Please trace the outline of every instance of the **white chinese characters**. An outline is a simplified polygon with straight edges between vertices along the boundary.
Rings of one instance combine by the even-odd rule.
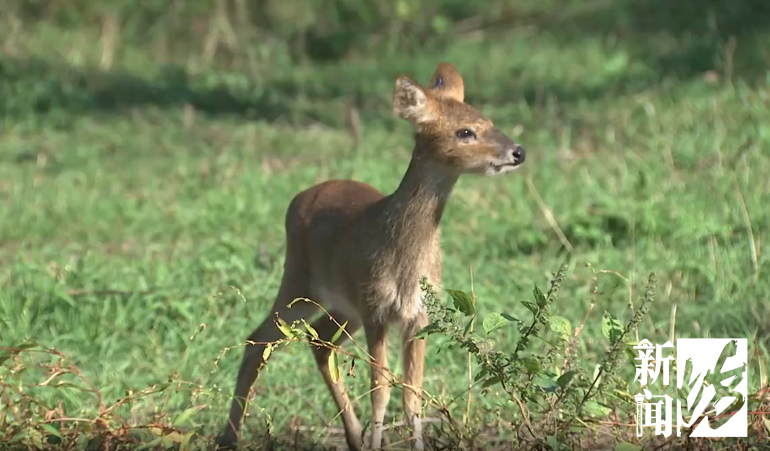
[[[635,395],[636,406],[637,436],[642,437],[644,427],[653,427],[656,435],[670,436],[674,429],[679,437],[683,426],[690,427],[703,417],[691,433],[690,437],[747,437],[748,416],[747,393],[747,339],[677,339],[676,347],[669,341],[662,345],[655,345],[644,339],[632,348],[637,351],[635,380],[641,384],[642,392]],[[673,360],[672,353],[676,353],[676,388],[677,398],[684,388],[689,388],[684,404],[680,398],[676,400],[676,428],[673,427],[673,397],[667,394],[653,395],[649,388],[662,376],[662,385],[667,388],[670,383],[670,367]],[[721,416],[730,417],[720,427],[713,428],[709,420]],[[663,355],[666,348],[672,349],[667,355]],[[718,390],[727,392],[718,397]],[[686,411],[689,421],[682,416]],[[730,412],[725,411],[734,405]]]

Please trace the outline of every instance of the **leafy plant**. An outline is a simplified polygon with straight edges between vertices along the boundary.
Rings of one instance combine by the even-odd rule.
[[[481,332],[475,327],[477,313],[472,296],[460,290],[446,289],[452,300],[452,306],[443,305],[425,278],[421,282],[432,321],[418,334],[419,338],[440,334],[449,338],[447,347],[460,347],[474,357],[480,368],[473,379],[484,389],[499,385],[511,400],[510,418],[520,419],[519,440],[536,447],[542,445],[554,450],[581,437],[580,426],[606,418],[611,412],[627,410],[630,400],[624,380],[616,374],[617,366],[628,338],[636,329],[647,312],[648,305],[653,299],[656,280],[654,274],[650,275],[647,291],[633,317],[624,327],[610,312],[604,312],[601,331],[607,340],[608,348],[602,361],[596,364],[594,374],[588,362],[581,362],[574,353],[575,343],[583,326],[576,330],[566,318],[552,314],[568,269],[567,265],[562,265],[551,281],[549,290],[545,294],[537,285],[533,288],[531,300],[524,300],[520,302],[532,316],[521,320],[504,312],[490,312],[481,319]],[[491,337],[496,333],[505,333],[516,344],[512,350],[497,349]]]

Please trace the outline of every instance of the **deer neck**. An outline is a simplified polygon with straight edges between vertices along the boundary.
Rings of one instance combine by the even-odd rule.
[[[459,176],[422,157],[419,147],[416,147],[407,170],[400,184],[394,193],[389,196],[386,211],[388,228],[396,248],[400,255],[420,254],[426,251],[425,247],[437,243],[440,222],[447,202]]]

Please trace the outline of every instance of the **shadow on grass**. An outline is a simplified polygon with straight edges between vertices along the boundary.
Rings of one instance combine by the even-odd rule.
[[[485,7],[467,7],[457,10],[454,2],[435,3],[432,14],[445,18],[456,28],[474,18],[486,18],[486,29],[504,31],[520,25],[536,27],[539,33],[550,34],[568,46],[583,39],[600,37],[608,45],[621,46],[635,59],[643,61],[655,74],[644,76],[620,75],[603,86],[502,86],[496,93],[472,97],[471,102],[497,103],[509,100],[498,93],[518,92],[530,103],[536,103],[543,95],[554,96],[564,103],[633,93],[650,87],[669,77],[690,78],[714,69],[752,81],[766,76],[770,51],[770,2],[763,0],[681,0],[673,3],[666,0],[630,0],[582,2],[552,1],[547,8],[533,9],[525,4],[499,0],[495,4],[503,7],[503,14],[494,15]],[[201,112],[214,115],[231,114],[253,119],[272,121],[297,115],[297,97],[313,104],[301,114],[329,123],[326,102],[357,94],[366,88],[367,76],[349,73],[341,79],[314,80],[311,88],[292,78],[263,80],[258,83],[237,81],[238,89],[215,83],[203,84],[194,80],[181,67],[167,66],[159,76],[151,80],[126,74],[88,71],[37,59],[0,58],[0,113],[11,117],[60,111],[66,114],[105,113],[141,106],[169,107],[188,104]],[[310,60],[341,61],[349,51],[332,51],[336,45],[346,48],[363,44],[371,30],[345,23],[343,33],[334,39],[344,41],[334,45],[308,31],[307,56]],[[453,34],[431,37],[429,47],[437,50],[450,44]],[[378,68],[378,78],[393,75],[387,67]],[[412,42],[404,54],[420,52]],[[325,49],[332,54],[316,58]],[[335,8],[342,4],[331,2]]]
[[[690,78],[714,69],[738,76],[750,82],[766,76],[770,50],[770,3],[763,0],[684,0],[668,4],[661,0],[621,0],[584,4],[576,8],[573,2],[555,2],[566,7],[516,13],[516,5],[507,6],[508,12],[489,24],[489,28],[510,29],[512,25],[533,25],[542,33],[550,34],[567,46],[583,39],[600,37],[609,45],[619,46],[652,69],[653,75],[618,74],[600,86],[560,86],[553,83],[536,86],[522,86],[515,76],[499,82],[501,88],[483,95],[469,95],[469,102],[490,103],[511,102],[503,93],[510,92],[535,105],[545,96],[556,97],[562,103],[593,101],[610,96],[626,95],[646,89],[669,77]],[[338,76],[314,77],[304,83],[294,76],[252,82],[244,75],[236,83],[204,82],[191,76],[180,66],[167,66],[153,79],[118,72],[104,73],[38,59],[16,59],[0,56],[0,113],[10,118],[59,112],[66,116],[86,114],[108,114],[135,107],[152,106],[164,108],[190,105],[200,112],[212,115],[235,115],[253,120],[308,119],[340,126],[342,115],[331,111],[328,103],[366,92],[367,97],[383,97],[364,109],[385,110],[387,93],[372,89],[372,77],[384,78],[396,75],[389,63],[361,74],[346,70]],[[444,12],[455,23],[469,19]],[[479,14],[484,11],[471,8],[465,14]],[[377,113],[378,121],[387,115]]]
[[[650,87],[669,77],[689,78],[714,69],[752,81],[766,76],[770,52],[770,3],[765,0],[679,0],[593,0],[589,1],[549,0],[536,7],[529,3],[506,0],[491,0],[486,6],[450,1],[438,1],[419,6],[415,17],[439,17],[448,22],[448,30],[459,30],[479,18],[480,27],[504,32],[518,26],[533,26],[541,33],[550,34],[568,46],[583,39],[600,37],[608,46],[621,46],[634,59],[644,62],[655,73],[641,78],[622,74],[604,86],[593,87],[533,86],[502,86],[499,92],[518,92],[530,103],[536,102],[543,91],[563,102],[594,100],[608,96],[628,94]],[[197,86],[181,67],[167,67],[157,79],[151,81],[126,74],[89,72],[40,60],[17,60],[0,57],[0,113],[11,117],[30,113],[41,114],[59,109],[70,113],[105,112],[145,105],[165,107],[188,103],[200,111],[211,114],[235,114],[249,118],[271,121],[293,114],[295,97],[321,102],[355,94],[367,83],[366,77],[351,74],[344,80],[333,78],[309,91],[296,80],[278,79],[246,87],[237,92],[218,85]],[[354,48],[371,53],[365,48],[375,30],[388,29],[386,21],[395,20],[382,11],[362,21],[345,1],[334,0],[327,6],[341,14],[341,21],[331,28],[313,22],[303,33],[305,57],[311,61],[341,62]],[[396,39],[399,53],[411,55],[424,51],[426,46],[438,51],[452,43],[456,33],[441,34],[416,25],[403,29],[404,36],[382,35],[383,39]],[[476,96],[475,101],[496,103],[502,96],[489,94],[487,98]],[[270,24],[252,17],[251,26],[269,28]],[[383,67],[378,76],[391,76],[390,71]],[[383,41],[381,48],[393,46]],[[148,13],[143,10],[128,14]]]
[[[69,114],[102,113],[116,113],[121,110],[150,105],[163,108],[188,104],[200,111],[214,115],[233,114],[272,121],[289,113],[288,106],[275,95],[271,96],[268,92],[239,96],[223,85],[206,87],[195,86],[183,68],[167,67],[156,80],[149,80],[125,73],[113,72],[107,73],[96,70],[86,71],[63,64],[53,64],[40,59],[17,59],[1,58],[0,63],[0,76],[4,81],[4,87],[0,87],[0,113],[14,118],[31,114],[43,114],[59,111]]]
[[[578,9],[565,8],[563,13],[532,13],[518,19],[551,34],[566,44],[588,37],[606,37],[607,42],[620,44],[630,51],[634,57],[642,60],[663,78],[671,76],[682,78],[697,76],[709,70],[731,71],[752,82],[766,76],[770,52],[770,2],[763,0],[682,0],[675,2],[664,0],[622,0],[618,1],[597,1],[583,5]]]

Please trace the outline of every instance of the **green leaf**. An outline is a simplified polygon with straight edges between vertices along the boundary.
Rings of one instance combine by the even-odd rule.
[[[345,321],[338,329],[332,337],[330,341],[332,343],[334,343],[339,339],[349,321]]]
[[[633,347],[638,345],[638,341],[635,340],[631,342],[624,343],[624,346],[622,347],[623,351],[630,360],[632,361],[637,358],[638,354],[637,355],[637,350],[633,349]]]
[[[269,358],[273,350],[274,344],[275,343],[268,343],[263,351],[262,355],[263,361],[265,361],[266,362]]]
[[[619,321],[609,312],[605,311],[603,315],[602,322],[602,331],[603,335],[609,339],[611,343],[616,343],[621,337],[623,333],[623,328]]]
[[[538,386],[542,388],[546,393],[552,393],[556,391],[560,387],[557,382],[553,377],[548,376],[544,374],[539,374],[532,379],[533,383]]]
[[[595,401],[587,401],[583,406],[584,411],[591,416],[599,418],[605,418],[611,413],[611,409],[610,409]]]
[[[505,313],[500,314],[507,320],[511,322],[519,323],[522,322],[518,319],[509,314]]]
[[[550,319],[550,328],[555,332],[560,335],[562,339],[568,340],[572,332],[572,328],[569,322],[566,318],[559,316],[552,316]]]
[[[621,441],[617,443],[615,447],[615,451],[639,451],[642,449],[641,447],[624,441]]]
[[[473,327],[474,323],[473,319],[469,320],[468,320],[464,328],[463,335],[464,336],[468,336],[468,335]]]
[[[20,432],[13,436],[8,442],[9,444],[18,442],[28,437],[31,430],[27,429]]]
[[[302,322],[304,326],[310,335],[311,335],[314,340],[319,340],[319,336],[316,330],[308,323],[303,319]]]
[[[291,328],[282,318],[278,317],[277,316],[276,321],[277,326],[286,338],[293,338],[294,334]]]
[[[60,439],[62,439],[62,437],[59,431],[54,427],[50,424],[41,424],[40,426],[43,430],[52,435]]]
[[[475,313],[475,308],[472,301],[471,297],[466,293],[462,291],[457,290],[453,290],[447,289],[446,291],[449,293],[453,300],[454,307],[465,315],[470,316]]]
[[[482,388],[487,388],[493,385],[500,383],[501,381],[500,377],[496,375],[493,375],[489,377],[482,383]]]
[[[568,385],[577,373],[577,371],[573,370],[571,370],[566,372],[559,377],[556,382],[559,387],[564,388]]]
[[[439,327],[438,323],[430,323],[415,334],[415,339],[422,339],[438,331]]]
[[[552,451],[556,451],[560,448],[559,443],[555,437],[551,435],[546,436],[546,441],[548,445]]]
[[[193,435],[194,437],[195,431],[190,431],[185,434],[182,437],[180,441],[178,451],[187,451],[191,449],[192,449],[190,445]]]
[[[484,366],[480,368],[480,370],[474,377],[474,382],[478,382],[479,381],[485,377],[490,375],[491,374],[492,374],[490,369],[488,367]]]
[[[204,406],[196,406],[187,409],[177,416],[173,422],[173,426],[178,428],[182,426],[192,419],[193,416],[204,408]]]
[[[337,353],[333,349],[328,358],[327,362],[328,364],[328,368],[330,375],[332,381],[336,383],[340,378],[340,373]]]
[[[545,295],[541,292],[539,288],[535,285],[533,291],[533,295],[537,305],[542,308],[546,303],[547,299]]]
[[[522,303],[529,311],[533,313],[533,315],[537,315],[540,309],[537,305],[531,302],[527,301],[523,301]]]
[[[532,357],[526,357],[522,359],[522,362],[529,374],[533,374],[537,373],[541,370],[541,366],[539,361]]]
[[[139,446],[135,449],[140,450],[147,450],[152,449],[162,444],[163,440],[163,436],[159,436],[147,443]]]
[[[499,313],[490,313],[483,318],[482,325],[484,331],[488,334],[493,331],[509,325],[511,321],[501,314]]]

